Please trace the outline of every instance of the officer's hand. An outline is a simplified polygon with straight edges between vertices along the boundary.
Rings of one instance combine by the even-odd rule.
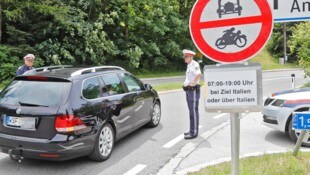
[[[193,87],[197,85],[195,83],[191,83],[190,82],[189,86]]]

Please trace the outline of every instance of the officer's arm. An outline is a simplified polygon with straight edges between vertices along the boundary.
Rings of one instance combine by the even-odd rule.
[[[193,83],[195,86],[200,79],[201,77],[201,74],[200,74],[196,75],[196,76]]]
[[[16,76],[19,76],[24,74],[24,70],[22,66],[21,67],[20,66],[16,72]]]
[[[16,72],[16,76],[18,76],[22,74],[22,70],[19,68]]]
[[[201,72],[199,64],[198,63],[195,67],[195,71],[194,71],[196,76],[195,77],[193,84],[195,86],[200,79],[201,77]]]

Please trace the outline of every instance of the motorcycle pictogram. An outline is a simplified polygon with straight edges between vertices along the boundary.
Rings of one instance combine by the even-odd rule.
[[[241,33],[240,29],[238,32],[234,33],[235,29],[233,26],[232,28],[224,31],[224,35],[221,38],[217,39],[216,43],[215,44],[217,48],[222,49],[226,48],[226,46],[231,45],[235,45],[240,48],[246,46],[247,42],[247,37]]]
[[[218,7],[217,12],[219,16],[219,18],[222,18],[222,15],[238,13],[239,17],[241,15],[241,11],[243,10],[242,6],[240,4],[240,0],[237,0],[237,2],[235,4],[231,2],[230,1],[226,3],[223,6],[222,4],[222,0],[218,0]]]

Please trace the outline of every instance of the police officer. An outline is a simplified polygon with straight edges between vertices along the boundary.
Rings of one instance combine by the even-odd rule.
[[[32,54],[27,54],[24,58],[24,65],[21,66],[21,68],[20,66],[16,72],[16,74],[17,76],[22,75],[26,72],[35,68],[33,68],[34,59],[35,61],[35,56]]]
[[[200,86],[199,81],[200,83],[201,72],[200,68],[199,63],[193,60],[193,56],[194,57],[196,53],[192,51],[188,50],[183,50],[183,56],[184,60],[187,65],[186,77],[183,88],[186,93],[186,97],[189,110],[190,118],[190,131],[185,133],[184,134],[184,138],[187,139],[193,139],[197,137],[198,136],[199,122],[199,108],[200,90]]]

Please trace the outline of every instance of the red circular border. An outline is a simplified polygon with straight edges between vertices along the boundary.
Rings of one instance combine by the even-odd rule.
[[[214,61],[222,63],[235,63],[245,61],[249,59],[259,52],[265,45],[269,39],[271,35],[273,28],[273,18],[271,10],[269,4],[266,0],[254,0],[258,6],[261,12],[262,24],[262,28],[257,39],[252,45],[245,49],[245,50],[233,53],[224,53],[216,50],[211,47],[204,39],[202,35],[201,29],[199,27],[201,15],[205,7],[211,0],[198,0],[194,6],[191,14],[190,21],[190,30],[192,38],[194,42],[197,47],[204,55],[208,57]]]

